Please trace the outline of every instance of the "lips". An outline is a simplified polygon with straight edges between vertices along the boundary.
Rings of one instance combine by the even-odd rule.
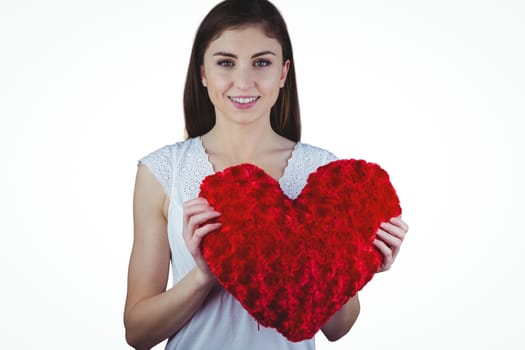
[[[236,103],[245,104],[251,103],[257,100],[259,98],[257,97],[236,97],[230,96],[229,99]]]
[[[260,97],[258,96],[228,96],[228,98],[232,103],[235,107],[242,109],[252,108],[251,107],[256,104]]]

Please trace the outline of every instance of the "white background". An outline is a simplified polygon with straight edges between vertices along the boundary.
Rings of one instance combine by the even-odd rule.
[[[331,345],[319,334],[317,349],[525,349],[523,254],[525,243],[523,227],[525,83],[525,4],[521,1],[404,1],[275,1],[287,21],[294,46],[304,128],[302,141],[329,149],[342,158],[362,158],[379,163],[389,172],[403,204],[404,218],[412,227],[393,270],[379,275],[361,292],[362,315],[349,336]],[[0,322],[2,349],[126,349],[122,320],[128,257],[132,241],[132,195],[137,159],[164,145],[183,139],[181,94],[193,36],[199,23],[216,1],[107,0],[75,1],[0,1],[0,177]]]

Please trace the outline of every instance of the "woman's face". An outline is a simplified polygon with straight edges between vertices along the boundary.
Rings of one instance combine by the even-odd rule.
[[[201,71],[202,82],[207,88],[209,97],[215,108],[217,120],[223,118],[237,123],[246,124],[258,120],[269,120],[270,110],[277,100],[280,89],[284,84],[289,67],[289,60],[283,64],[282,49],[278,41],[265,35],[260,26],[254,25],[224,31],[218,38],[211,42],[204,55],[204,61]]]

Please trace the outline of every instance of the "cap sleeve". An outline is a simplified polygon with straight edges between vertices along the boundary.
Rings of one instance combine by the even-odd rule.
[[[151,172],[162,186],[166,194],[169,197],[171,193],[172,179],[174,172],[174,163],[173,146],[164,146],[139,160],[138,165],[142,164],[146,166]]]

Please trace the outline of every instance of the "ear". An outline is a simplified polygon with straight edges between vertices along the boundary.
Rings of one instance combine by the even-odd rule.
[[[284,86],[287,76],[290,66],[290,60],[286,60],[283,66],[281,74],[280,85],[281,88],[284,87]]]
[[[207,81],[206,79],[204,67],[201,64],[200,69],[201,81],[203,86],[206,87],[207,87]]]

